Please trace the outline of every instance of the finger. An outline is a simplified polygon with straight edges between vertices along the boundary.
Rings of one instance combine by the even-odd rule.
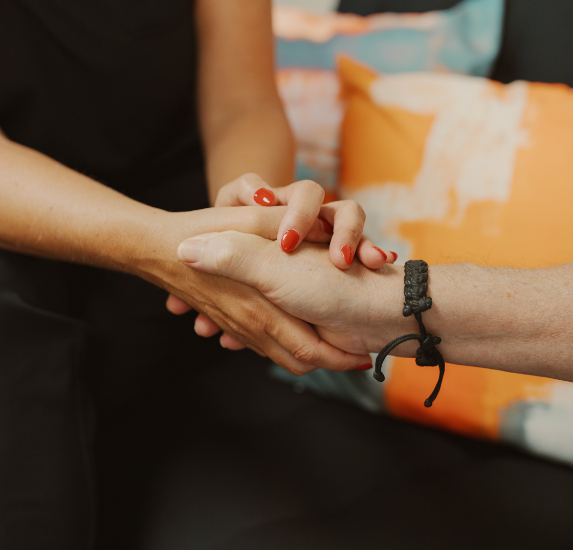
[[[394,262],[397,256],[396,254],[390,251],[383,250],[375,245],[368,237],[363,236],[358,246],[356,255],[363,265],[371,269],[380,269],[387,263],[389,264]]]
[[[198,270],[213,274],[222,275],[256,288],[264,295],[272,296],[273,292],[283,283],[284,273],[272,262],[267,261],[275,244],[257,236],[239,233],[235,231],[206,234],[183,241],[178,251],[178,256],[186,258],[185,263]],[[267,328],[267,335],[272,335],[272,341],[277,342],[267,354],[294,374],[302,374],[319,367],[335,370],[349,370],[372,361],[368,354],[353,354],[345,352],[321,340],[310,325],[289,315],[289,322],[270,322]],[[180,252],[183,246],[187,249],[184,255]],[[261,343],[256,347],[260,350]],[[284,316],[284,311],[278,310]],[[264,335],[260,335],[261,342]]]
[[[231,231],[202,234],[185,240],[178,246],[177,253],[179,259],[192,268],[212,274],[221,275],[246,284],[255,288],[264,293],[272,290],[275,283],[273,269],[266,265],[264,259],[270,251],[269,245],[273,245],[272,241],[253,235]]]
[[[302,375],[320,368],[337,371],[355,370],[359,368],[365,369],[365,365],[373,363],[370,355],[353,354],[341,350],[322,340],[311,326],[297,319],[300,324],[300,330],[293,334],[292,327],[288,327],[282,323],[274,323],[269,332],[275,340],[282,343],[282,347],[275,350],[274,360],[293,374]]]
[[[166,308],[172,313],[176,315],[181,315],[186,313],[192,309],[192,307],[177,297],[169,293],[166,303]]]
[[[253,206],[257,205],[268,206],[274,206],[278,203],[278,199],[268,183],[264,181],[261,177],[253,173],[247,173],[222,187],[219,191],[215,203],[215,207],[228,206]]]
[[[217,231],[222,232],[229,230],[234,230],[256,235],[274,241],[277,237],[277,233],[287,211],[288,207],[284,206],[276,206],[272,208],[264,208],[249,206],[239,208],[233,207],[221,207],[217,209]],[[209,233],[213,231],[213,209],[208,208],[201,210],[194,211],[193,233],[198,234]],[[330,241],[331,235],[324,227],[331,229],[331,225],[316,218],[306,238],[307,241],[325,243]],[[178,214],[185,218],[187,212]]]
[[[260,348],[247,344],[249,348],[261,355],[269,357],[292,374],[298,376],[306,374],[320,368],[334,371],[363,370],[373,363],[370,355],[354,354],[343,351],[322,340],[317,333],[309,324],[286,313],[282,310],[277,308],[277,318],[272,320],[266,331],[266,339],[262,334],[260,340],[265,349],[266,353],[261,353]]]
[[[211,337],[221,332],[220,327],[205,315],[201,313],[196,318],[194,327],[195,331],[199,336],[206,337]],[[244,349],[245,345],[228,334],[224,332],[220,339],[221,346],[231,350],[237,350]]]
[[[364,211],[360,205],[354,201],[347,200],[328,204],[323,206],[320,211],[320,217],[324,219],[332,225],[334,230],[330,243],[330,256],[332,263],[341,269],[348,269],[352,263],[354,257],[358,246],[361,240],[364,224],[366,217]]]
[[[387,254],[388,258],[387,263],[392,264],[394,264],[397,259],[398,259],[398,255],[396,252],[392,251],[388,251]]]
[[[287,324],[277,321],[272,323],[272,328],[268,333],[272,338],[268,339],[266,348],[268,353],[262,353],[260,348],[242,344],[240,341],[225,333],[221,336],[220,342],[222,347],[233,350],[238,350],[247,347],[263,356],[267,356],[293,375],[300,376],[321,368],[335,371],[364,370],[371,368],[372,362],[370,355],[363,355],[347,353],[323,341],[307,323],[288,316],[292,322]],[[293,330],[293,323],[297,324],[299,330]],[[281,341],[284,345],[277,343]]]
[[[241,350],[246,348],[245,344],[234,338],[228,333],[224,332],[220,338],[220,345],[224,348],[235,351]]]
[[[303,180],[275,190],[280,203],[289,205],[279,227],[278,236],[283,252],[291,253],[309,234],[312,228],[316,226],[317,217],[324,199],[324,189],[316,183],[309,180]],[[323,228],[322,233],[326,234]]]
[[[195,332],[200,336],[208,338],[215,335],[221,331],[220,327],[215,323],[208,317],[202,313],[199,313],[195,320],[194,327]]]

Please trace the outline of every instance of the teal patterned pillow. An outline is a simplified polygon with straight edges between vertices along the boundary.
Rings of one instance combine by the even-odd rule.
[[[297,140],[297,179],[309,179],[319,182],[328,192],[336,193],[338,158],[338,135],[343,109],[339,96],[339,85],[335,70],[336,59],[339,54],[345,54],[381,72],[390,73],[420,71],[453,72],[481,76],[488,76],[498,54],[502,32],[504,0],[464,0],[454,8],[421,14],[378,14],[365,17],[338,13],[320,15],[282,6],[275,6],[274,15],[279,89]]]

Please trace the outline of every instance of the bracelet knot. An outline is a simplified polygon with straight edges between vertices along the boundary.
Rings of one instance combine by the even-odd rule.
[[[439,365],[440,358],[441,356],[435,346],[441,342],[441,338],[430,334],[426,332],[426,336],[419,340],[420,346],[416,352],[417,357],[415,362],[419,366],[435,366]]]

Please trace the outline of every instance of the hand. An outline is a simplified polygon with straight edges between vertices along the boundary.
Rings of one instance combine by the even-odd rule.
[[[399,334],[403,327],[392,327],[389,332],[380,315],[381,311],[400,312],[402,307],[402,287],[403,271],[391,266],[379,271],[373,271],[356,262],[345,272],[333,268],[329,260],[328,251],[324,245],[303,243],[296,252],[288,256],[282,253],[277,241],[270,241],[255,235],[248,235],[232,231],[204,234],[184,241],[181,246],[193,251],[186,263],[196,271],[220,275],[245,283],[257,289],[272,302],[292,315],[313,324],[321,338],[348,352],[363,354],[380,349],[388,339]]]
[[[390,251],[384,251],[374,245],[370,239],[362,234],[365,217],[363,209],[354,201],[339,201],[323,205],[324,191],[320,185],[308,180],[296,182],[287,186],[273,189],[256,174],[246,174],[221,188],[215,202],[215,206],[242,206],[257,205],[264,206],[289,205],[280,224],[277,237],[284,252],[289,253],[295,250],[303,239],[313,242],[330,242],[330,256],[332,263],[341,269],[349,269],[355,254],[362,263],[372,269],[380,269],[387,263],[394,263],[398,255]],[[195,321],[195,331],[204,338],[214,336],[221,330],[213,321],[200,312]],[[170,294],[166,303],[167,310],[179,315],[190,311],[190,306]],[[234,350],[243,349],[243,345],[223,333],[220,339],[221,346]],[[316,224],[317,218],[323,231],[322,235],[316,232]]]
[[[156,219],[145,222],[149,229],[142,245],[142,258],[138,258],[139,275],[165,289],[194,308],[204,313],[236,341],[268,356],[294,374],[302,374],[320,367],[335,370],[347,370],[371,362],[369,355],[346,353],[321,340],[308,324],[283,311],[263,297],[259,291],[238,282],[190,269],[174,255],[178,245],[187,235],[238,227],[249,233],[254,233],[273,238],[285,213],[286,207],[267,209],[255,207],[237,208],[212,208],[191,212],[177,213],[155,212]],[[192,261],[192,250],[180,245],[178,253],[188,261]],[[279,249],[281,256],[289,257]]]
[[[314,242],[330,242],[330,258],[333,264],[340,269],[349,269],[355,254],[362,263],[372,269],[380,269],[387,263],[393,263],[397,257],[395,253],[381,250],[367,237],[362,234],[365,218],[364,210],[357,202],[350,200],[339,201],[323,204],[325,194],[323,188],[315,182],[308,180],[299,181],[283,187],[272,188],[256,174],[246,174],[221,188],[216,199],[215,206],[269,206],[284,205],[288,206],[279,227],[277,237],[284,252],[289,253],[294,251],[303,240]],[[318,218],[324,230],[325,238],[321,239],[313,238],[309,233],[314,226]]]

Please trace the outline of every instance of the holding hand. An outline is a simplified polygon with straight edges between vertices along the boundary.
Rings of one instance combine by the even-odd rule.
[[[284,252],[289,253],[295,250],[303,240],[314,242],[330,242],[330,258],[333,264],[340,269],[349,269],[355,254],[363,264],[372,269],[379,269],[387,263],[394,263],[397,257],[395,253],[381,250],[367,237],[362,234],[365,218],[364,211],[359,204],[352,200],[339,201],[323,204],[325,193],[321,186],[309,180],[299,181],[283,187],[272,188],[256,174],[245,174],[220,189],[214,206],[269,206],[284,205],[288,207],[279,227],[277,238]],[[318,219],[324,234],[320,235],[316,233]]]
[[[380,332],[379,308],[400,311],[402,306],[402,282],[403,274],[400,270],[389,267],[382,271],[372,271],[355,262],[347,272],[334,269],[330,264],[328,250],[322,245],[303,243],[295,253],[287,256],[281,251],[277,241],[270,241],[255,235],[249,235],[233,231],[228,231],[221,233],[209,233],[188,239],[179,246],[186,249],[186,264],[195,270],[220,275],[242,282],[259,290],[268,300],[293,316],[311,323],[321,338],[341,349],[351,353],[364,354],[377,349],[387,336]],[[389,296],[395,304],[389,304]]]
[[[365,218],[364,210],[355,201],[339,201],[323,205],[324,191],[320,185],[308,180],[296,182],[284,187],[272,188],[256,174],[245,174],[220,189],[214,207],[233,206],[269,206],[286,205],[287,209],[279,226],[277,238],[284,253],[290,253],[297,249],[302,240],[321,243],[330,242],[329,251],[331,262],[340,269],[346,270],[352,265],[355,254],[364,265],[372,269],[381,269],[386,263],[393,264],[398,257],[394,252],[381,250],[367,237],[362,235]],[[195,324],[195,331],[201,336],[210,337],[220,332],[220,328],[204,314],[198,313]],[[186,303],[170,295],[167,301],[167,307],[173,314],[183,314],[192,309]],[[238,350],[244,348],[243,344],[224,332],[220,340],[222,346],[229,349]]]

